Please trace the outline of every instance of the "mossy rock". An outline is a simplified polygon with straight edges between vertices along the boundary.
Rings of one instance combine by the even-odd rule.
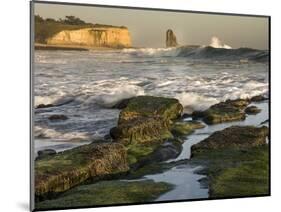
[[[102,181],[94,184],[86,185],[79,186],[73,189],[66,192],[56,199],[52,200],[48,200],[41,202],[35,204],[36,209],[58,209],[68,207],[87,207],[105,205],[127,204],[134,203],[141,203],[153,201],[161,195],[171,190],[174,187],[170,184],[162,182],[155,182],[151,180],[145,180],[143,181],[134,181],[136,182],[128,181]]]
[[[266,144],[266,138],[268,135],[268,127],[264,126],[259,128],[252,126],[233,126],[223,130],[215,132],[207,138],[197,144],[193,145],[191,148],[191,152],[192,156],[193,156],[201,152],[209,151],[215,149],[232,148],[236,148],[238,149],[252,147]]]
[[[244,110],[249,104],[249,100],[238,99],[236,100],[228,100],[224,102],[219,103],[212,106],[208,109],[204,111],[195,111],[192,115],[194,119],[202,118],[205,123],[210,124],[214,124],[233,121],[244,120],[246,117]]]
[[[123,109],[121,111],[119,115],[118,126],[110,130],[110,134],[115,141],[121,142],[126,145],[138,143],[142,144],[147,143],[152,143],[156,141],[162,141],[169,138],[173,137],[169,130],[169,127],[173,119],[179,118],[183,110],[182,106],[177,99],[170,98],[147,96],[140,96],[125,100],[120,103],[117,105],[122,105]]]
[[[246,108],[245,111],[246,113],[251,115],[252,113],[254,115],[260,113],[261,111],[262,110],[255,106],[250,106]]]
[[[196,121],[180,122],[181,121],[177,122],[176,122],[172,125],[171,130],[172,134],[176,136],[181,136],[188,135],[194,132],[195,128],[196,129],[204,128],[206,126],[200,122]]]
[[[160,145],[159,143],[142,145],[144,144],[132,144],[127,146],[128,164],[129,162],[131,169],[135,170],[146,165],[148,165],[164,161],[175,158],[181,153],[182,149],[182,143],[180,140],[176,139],[170,139],[166,141],[163,141]]]
[[[37,200],[50,196],[53,196],[58,193],[63,192],[73,187],[90,179],[101,179],[106,176],[127,172],[129,169],[127,161],[127,152],[125,148],[122,144],[115,143],[101,144],[96,144],[92,143],[92,144],[80,146],[57,154],[53,156],[47,156],[41,159],[35,160],[35,194]]]
[[[132,98],[127,102],[127,103],[125,108],[120,112],[119,119],[118,123],[121,124],[130,120],[141,117],[158,117],[162,118],[167,121],[175,119],[180,117],[182,112],[183,112],[183,108],[182,106],[177,99],[161,97],[145,96],[140,96]]]
[[[128,158],[129,164],[138,167],[148,162],[161,161],[175,157],[180,152],[182,147],[175,141],[173,141],[174,137],[170,131],[170,126],[175,118],[179,118],[183,110],[182,106],[177,99],[170,98],[147,96],[138,96],[120,102],[114,107],[122,108],[119,117],[118,125],[110,130],[110,134],[114,141],[125,145],[128,152]]]
[[[234,148],[214,149],[204,152],[200,152],[193,157],[191,161],[194,163],[204,165],[205,169],[200,170],[200,174],[207,175],[210,198],[224,198],[260,195],[269,195],[269,149],[267,144],[264,145],[240,149]]]
[[[166,121],[159,117],[137,117],[126,122],[122,122],[122,124],[118,124],[118,126],[110,130],[110,134],[113,139],[126,145],[137,143],[143,144],[148,143],[152,143],[156,141],[162,142],[160,141],[173,137],[170,131],[169,130],[169,125]]]

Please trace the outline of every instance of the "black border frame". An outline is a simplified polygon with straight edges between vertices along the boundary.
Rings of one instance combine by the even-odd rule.
[[[107,5],[97,4],[83,3],[61,2],[53,2],[42,0],[30,0],[30,35],[29,39],[30,45],[29,53],[30,57],[30,65],[29,63],[30,71],[30,112],[30,140],[29,144],[30,148],[30,157],[29,155],[30,164],[30,211],[50,211],[59,210],[80,209],[123,206],[127,206],[146,205],[155,204],[172,203],[189,202],[213,200],[240,199],[258,197],[266,197],[271,196],[271,129],[271,15],[262,15],[244,14],[234,13],[212,12],[201,11],[183,10],[172,9],[154,8],[137,7],[116,5]],[[247,17],[264,18],[268,18],[268,49],[269,55],[268,68],[269,98],[268,102],[269,106],[268,111],[269,119],[269,134],[268,138],[269,152],[269,173],[268,194],[235,197],[229,196],[230,197],[208,198],[189,199],[175,200],[162,201],[152,202],[142,202],[113,204],[99,205],[76,207],[53,208],[41,209],[36,209],[34,199],[34,179],[33,166],[34,162],[33,155],[33,118],[34,114],[33,101],[33,80],[34,74],[33,76],[34,37],[34,19],[33,21],[34,13],[34,3],[60,5],[83,6],[94,7],[107,8],[126,9],[130,9],[152,11],[174,12],[181,13],[187,13],[202,14],[215,15],[238,16]]]

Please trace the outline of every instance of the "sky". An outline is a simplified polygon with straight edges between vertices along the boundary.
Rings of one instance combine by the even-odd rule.
[[[116,8],[105,8],[89,6],[51,4],[35,3],[35,14],[47,18],[54,18],[56,19],[63,18],[67,15],[73,15],[87,22],[128,27],[134,47],[149,47],[153,48],[160,47],[165,47],[165,39],[167,29],[172,29],[175,34],[180,45],[209,45],[213,36],[217,37],[224,43],[234,48],[245,47],[260,49],[268,49],[268,19],[264,17],[252,17],[224,15],[204,14],[180,12],[155,11],[147,10],[126,9]]]

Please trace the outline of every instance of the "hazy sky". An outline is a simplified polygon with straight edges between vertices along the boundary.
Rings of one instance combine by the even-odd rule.
[[[73,15],[87,22],[123,26],[127,26],[131,34],[133,46],[142,47],[165,47],[165,33],[167,29],[172,29],[177,37],[178,43],[182,45],[186,44],[190,45],[194,44],[203,45],[209,45],[212,36],[217,36],[226,44],[232,46],[233,48],[246,47],[261,49],[268,49],[268,19],[261,17],[246,17],[218,15],[187,13],[180,13],[161,11],[135,10],[128,9],[110,8],[91,7],[67,5],[47,4],[35,3],[35,13],[45,18],[49,17],[57,19],[63,18],[67,15]]]

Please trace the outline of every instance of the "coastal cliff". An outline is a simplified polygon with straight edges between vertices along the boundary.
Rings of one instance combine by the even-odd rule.
[[[90,47],[111,47],[115,48],[130,47],[131,45],[131,41],[130,34],[127,28],[83,28],[85,29],[71,30],[64,30],[47,39],[46,43],[50,45],[78,45]]]
[[[127,27],[123,26],[117,26],[102,24],[98,24],[88,23],[74,16],[67,16],[63,19],[56,20],[51,18],[47,18],[45,19],[38,15],[35,15],[35,49],[44,50],[87,50],[91,48],[122,48],[131,47],[131,39],[129,31]]]

